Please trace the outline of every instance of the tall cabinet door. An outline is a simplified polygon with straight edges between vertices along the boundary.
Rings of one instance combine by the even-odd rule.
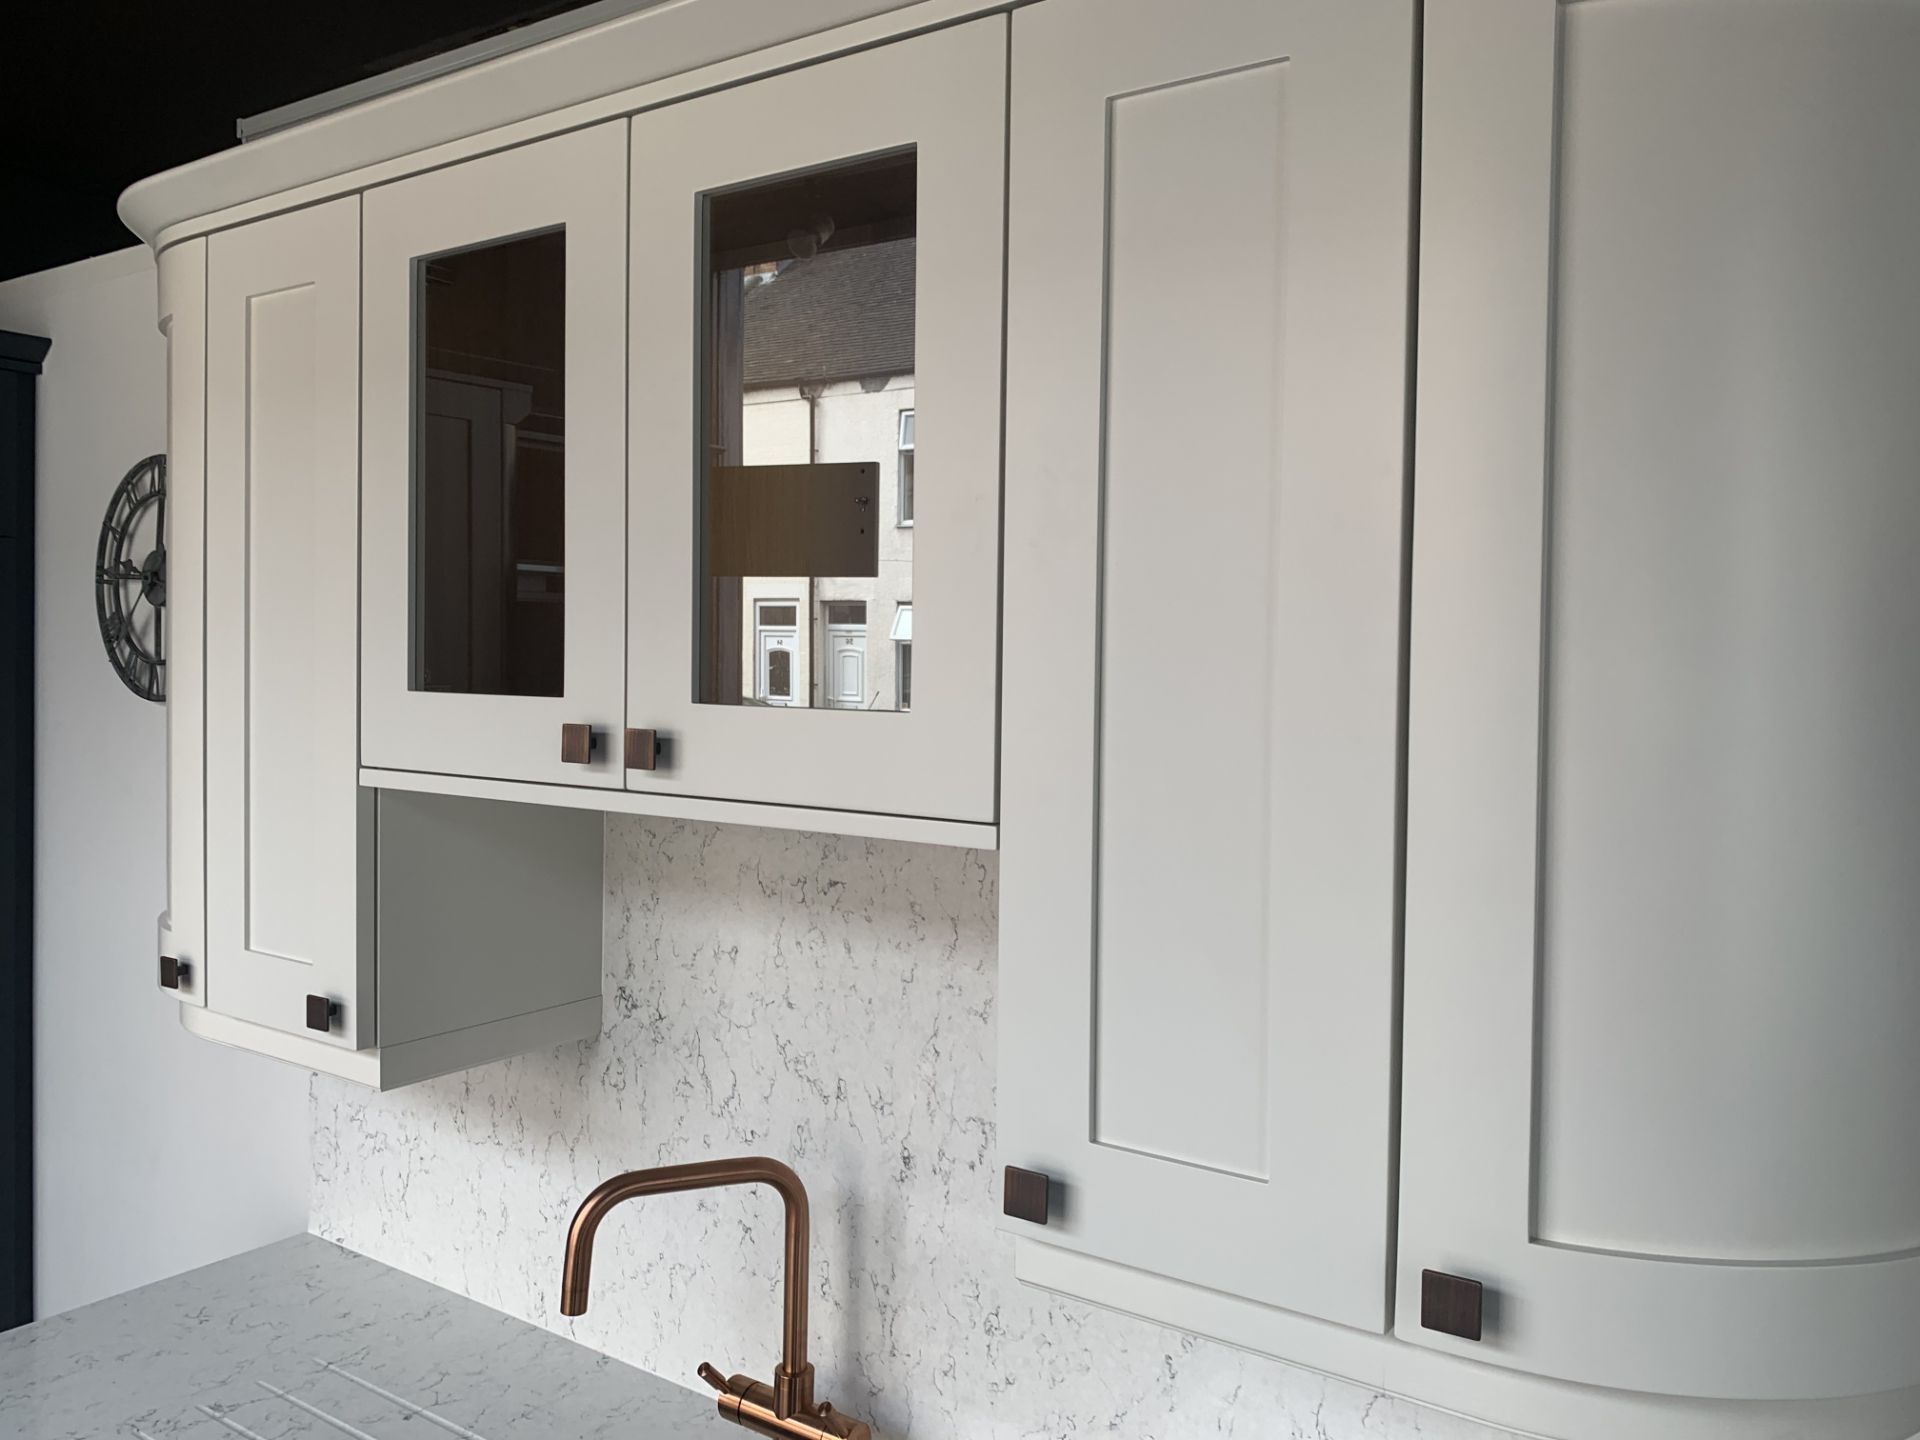
[[[1000,931],[1000,1159],[1050,1176],[1055,1203],[1046,1227],[1010,1221],[1021,1234],[1207,1287],[1376,1331],[1388,1321],[1399,717],[1415,6],[1409,3],[1051,0],[1015,14],[1011,143],[1004,751]]]
[[[632,120],[629,723],[667,735],[663,766],[628,772],[631,789],[991,823],[994,818],[1006,19],[994,16],[643,114]]]
[[[206,711],[207,1003],[214,1010],[263,1025],[307,1034],[308,995],[342,1007],[327,1040],[359,1049],[373,1045],[371,897],[359,863],[371,854],[372,792],[356,785],[359,200],[353,196],[218,233],[207,241]]]
[[[626,125],[619,120],[393,182],[365,194],[363,763],[370,767],[615,787],[623,775],[615,759],[624,704]],[[596,744],[562,751],[565,726],[588,726]]]
[[[1920,247],[1919,7],[1838,0],[1651,0],[1619,5],[1527,0],[1439,0],[1427,7],[1409,757],[1399,1334],[1406,1340],[1554,1376],[1644,1391],[1767,1399],[1888,1390],[1920,1382],[1920,975],[1913,944],[1920,927],[1920,776],[1911,752],[1920,696],[1919,437],[1920,299],[1911,264]],[[1423,1323],[1422,1276],[1429,1269],[1483,1283],[1480,1339]]]

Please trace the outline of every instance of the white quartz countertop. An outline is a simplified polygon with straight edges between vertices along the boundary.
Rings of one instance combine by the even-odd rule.
[[[357,1440],[715,1440],[744,1434],[718,1417],[713,1400],[319,1239],[303,1235],[0,1335],[0,1440]]]

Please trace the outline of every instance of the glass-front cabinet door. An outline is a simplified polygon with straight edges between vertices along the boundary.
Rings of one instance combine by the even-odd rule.
[[[619,120],[408,178],[366,193],[364,234],[362,764],[375,768],[618,787],[617,743],[623,718],[626,123]]]
[[[632,119],[629,576],[626,779],[631,790],[974,821],[994,820],[1006,23],[996,16],[642,114]]]

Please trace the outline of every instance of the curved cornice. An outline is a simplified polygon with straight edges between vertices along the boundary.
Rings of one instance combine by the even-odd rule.
[[[658,5],[371,99],[136,182],[120,195],[117,213],[131,230],[150,245],[169,227],[298,187],[310,185],[695,70],[892,12],[957,8],[888,0],[666,0]]]

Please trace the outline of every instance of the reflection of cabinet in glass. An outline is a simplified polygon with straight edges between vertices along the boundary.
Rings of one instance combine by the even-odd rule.
[[[997,563],[1005,20],[996,16],[639,115],[632,123],[628,721],[671,735],[671,766],[627,776],[635,791],[989,822],[995,818]],[[915,611],[932,636],[918,676],[907,672]],[[687,314],[699,315],[698,344],[682,344]]]
[[[562,761],[561,726],[588,725],[601,737],[617,736],[623,715],[621,646],[625,623],[622,537],[625,189],[624,125],[617,121],[375,188],[365,196],[365,579],[363,764],[377,768],[604,786],[620,784],[615,745],[602,742],[583,765]]]
[[[419,408],[413,440],[413,506],[410,688],[464,694],[562,695],[565,628],[565,230],[552,230],[417,262],[416,270],[415,394]]]

